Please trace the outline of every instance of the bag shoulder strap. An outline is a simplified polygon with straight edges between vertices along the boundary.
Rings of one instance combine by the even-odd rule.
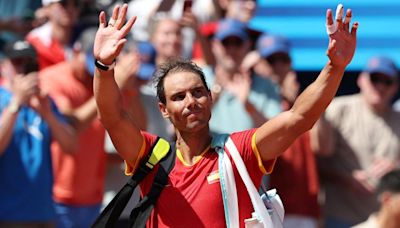
[[[113,227],[115,223],[126,206],[134,191],[136,187],[153,169],[156,164],[163,160],[166,156],[176,153],[171,153],[171,148],[168,142],[164,139],[158,137],[155,142],[152,146],[150,150],[151,151],[141,163],[136,171],[132,176],[106,207],[101,213],[91,227],[94,228],[104,228]]]
[[[146,223],[160,195],[165,186],[168,182],[168,176],[175,164],[176,155],[175,142],[170,147],[170,151],[163,161],[160,162],[160,165],[154,179],[153,183],[149,192],[136,206],[132,211],[130,215],[129,223],[129,227],[138,228],[142,228],[146,227]]]
[[[246,187],[252,203],[254,209],[257,216],[263,223],[264,227],[273,227],[271,218],[268,213],[267,209],[264,204],[255,186],[250,177],[246,167],[240,154],[237,149],[237,148],[231,138],[229,137],[225,144],[235,164],[240,176],[244,183]]]

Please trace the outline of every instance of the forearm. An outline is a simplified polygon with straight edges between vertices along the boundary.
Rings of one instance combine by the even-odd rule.
[[[94,84],[94,95],[97,105],[101,122],[109,134],[118,153],[130,164],[135,164],[139,151],[143,143],[143,138],[139,129],[135,124],[135,123],[123,109],[121,94],[117,84],[114,79],[113,71],[101,71],[96,69]]]
[[[321,72],[317,79],[298,97],[293,106],[291,110],[292,113],[299,117],[302,121],[298,126],[302,132],[310,129],[320,117],[335,95],[342,79],[344,72],[345,68],[343,67],[333,66],[329,61],[328,63]]]
[[[17,117],[18,113],[16,112],[10,112],[7,107],[2,113],[0,120],[0,155],[2,155],[10,142],[11,138],[12,138],[13,130]]]
[[[77,140],[78,142],[77,135],[77,134],[73,127],[65,123],[59,121],[53,113],[51,111],[45,118],[44,116],[45,120],[49,126],[53,139],[57,141],[61,147],[64,152],[68,153],[72,153],[76,150]]]
[[[94,95],[100,119],[105,128],[108,129],[114,125],[118,122],[122,120],[123,113],[122,100],[121,94],[118,86],[114,78],[114,71],[103,71],[96,69],[95,73],[94,84]]]
[[[92,98],[78,108],[72,113],[72,117],[74,120],[73,127],[79,132],[80,132],[86,129],[93,121],[96,117],[97,115],[97,111],[96,102],[94,97],[92,97]]]

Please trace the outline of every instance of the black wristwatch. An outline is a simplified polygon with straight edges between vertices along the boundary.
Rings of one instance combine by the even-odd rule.
[[[100,61],[95,59],[94,63],[97,68],[104,71],[108,71],[114,69],[115,65],[116,65],[116,61],[115,60],[111,63],[113,64],[108,65],[103,63]]]

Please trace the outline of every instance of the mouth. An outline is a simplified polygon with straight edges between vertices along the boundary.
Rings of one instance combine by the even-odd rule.
[[[192,118],[197,116],[203,112],[199,109],[196,110],[188,110],[187,112],[183,113],[183,116],[187,118]]]

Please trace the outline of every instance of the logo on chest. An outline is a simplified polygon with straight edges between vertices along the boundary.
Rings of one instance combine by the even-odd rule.
[[[207,176],[207,180],[208,184],[212,184],[218,182],[219,182],[220,176],[219,177],[219,172],[220,171],[216,170],[212,172]]]

